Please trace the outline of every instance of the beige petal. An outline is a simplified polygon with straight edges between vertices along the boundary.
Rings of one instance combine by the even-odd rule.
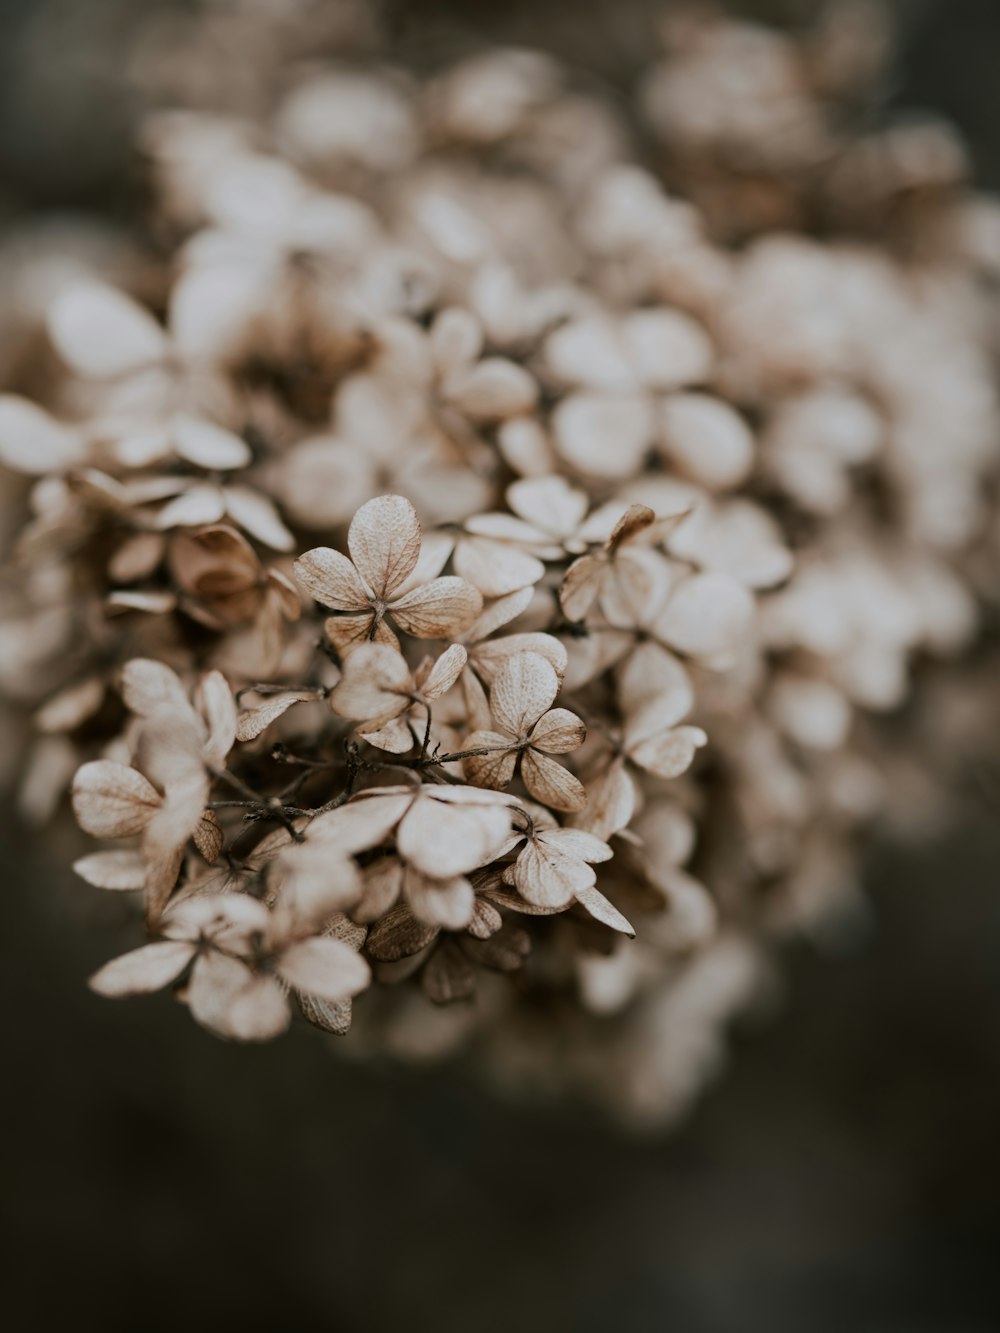
[[[529,748],[524,753],[521,766],[521,776],[529,793],[543,804],[557,810],[572,812],[582,809],[586,803],[586,792],[581,783],[563,767],[545,755]]]
[[[291,1014],[286,993],[278,981],[270,975],[257,976],[234,997],[228,1008],[220,1034],[239,1041],[264,1041],[273,1039],[286,1031],[290,1022]]]
[[[414,791],[385,793],[374,787],[338,809],[316,817],[309,826],[308,839],[329,839],[345,855],[376,847],[384,841],[410,807],[415,797]]]
[[[254,974],[247,964],[226,954],[211,950],[196,959],[185,997],[193,1016],[199,1023],[222,1036],[231,1037],[229,1013],[241,992],[245,991],[254,980]]]
[[[345,850],[337,846],[327,837],[313,837],[313,829],[308,829],[302,842],[292,844],[282,849],[268,867],[268,885],[277,888],[279,906],[289,912],[298,926],[304,923],[321,924],[337,913],[352,908],[362,892],[361,877],[354,862]]]
[[[145,883],[146,867],[139,853],[131,850],[113,850],[90,854],[74,862],[74,870],[87,882],[93,886],[109,890],[124,891],[141,889]]]
[[[574,534],[586,515],[589,505],[589,498],[585,491],[573,487],[560,475],[520,479],[509,486],[506,493],[507,503],[520,517],[544,532],[566,537]]]
[[[387,719],[375,719],[371,723],[357,727],[356,734],[361,737],[369,744],[388,753],[405,754],[414,747],[414,734],[408,721],[401,717]]]
[[[370,598],[353,564],[341,553],[331,548],[319,547],[306,552],[294,564],[294,572],[299,585],[318,602],[334,610],[355,611],[367,610],[370,606]]]
[[[203,752],[206,763],[213,767],[221,767],[236,740],[237,710],[232,691],[224,675],[218,671],[210,671],[201,677],[195,690],[195,703],[206,724],[208,735]]]
[[[397,650],[385,644],[365,643],[353,649],[345,659],[342,678],[330,695],[330,706],[339,716],[361,720],[382,718],[387,720],[403,711],[408,705],[415,687],[409,666]]]
[[[463,579],[455,576],[446,576],[435,580],[406,594],[390,607],[393,618],[399,628],[418,638],[446,638],[458,633],[478,616],[482,608],[482,598],[477,589]]]
[[[556,848],[531,840],[517,858],[514,869],[514,882],[521,896],[531,904],[552,909],[564,908],[572,902],[578,889],[595,883],[595,872],[587,863],[571,856],[564,855]]]
[[[402,858],[426,876],[448,879],[462,875],[486,863],[509,835],[511,823],[510,807],[502,803],[483,803],[454,799],[454,795],[469,789],[447,788],[423,791],[402,820],[397,833],[397,847]],[[475,795],[484,797],[489,794],[482,792]]]
[[[72,795],[73,808],[78,822],[83,830],[98,838],[115,838],[131,836],[140,832],[147,826],[161,805],[162,797],[144,776],[136,770],[114,762],[101,760],[84,764],[77,772],[73,782]]]
[[[402,863],[394,856],[380,858],[365,868],[362,884],[362,896],[352,910],[353,919],[361,923],[371,923],[382,917],[394,907],[402,891],[404,869]]]
[[[754,616],[754,600],[752,594],[741,584],[725,574],[706,573],[693,575],[679,586],[655,626],[656,635],[672,647],[689,655],[713,657],[733,653],[751,634]]]
[[[426,679],[422,682],[420,691],[423,697],[432,702],[452,688],[465,666],[468,659],[467,651],[463,645],[453,644],[435,661]]]
[[[635,808],[636,796],[635,785],[626,770],[624,759],[616,758],[591,781],[586,785],[587,803],[584,809],[572,819],[574,826],[588,831],[600,839],[606,839],[627,827],[631,820]]]
[[[577,715],[566,709],[559,708],[550,710],[542,716],[531,731],[530,741],[533,748],[552,754],[568,753],[582,745],[586,738],[587,730],[585,725]]]
[[[175,672],[163,663],[151,659],[135,658],[126,663],[122,670],[120,678],[120,690],[126,706],[138,716],[146,718],[159,709],[175,710],[182,715],[189,715],[191,711],[186,692]]]
[[[537,653],[549,662],[560,679],[566,671],[568,659],[567,650],[563,643],[552,635],[542,632],[527,632],[507,635],[476,644],[472,651],[475,669],[487,684],[491,684],[502,663],[514,655],[526,652]]]
[[[39,731],[49,734],[72,731],[95,714],[103,703],[105,692],[104,681],[98,677],[92,677],[54,695],[35,715],[35,726]]]
[[[470,582],[486,597],[494,598],[503,597],[539,581],[545,574],[545,566],[533,556],[508,545],[482,537],[466,537],[457,544],[454,565],[457,574]]]
[[[633,938],[636,933],[628,921],[603,894],[594,887],[588,887],[578,891],[576,897],[581,906],[596,920],[612,929]]]
[[[460,687],[465,710],[465,715],[468,725],[475,730],[490,730],[492,725],[492,717],[485,691],[477,676],[471,671],[463,674],[460,681]]]
[[[144,532],[129,537],[118,548],[108,563],[108,577],[115,583],[132,583],[151,576],[162,561],[166,548],[166,539],[158,533]]]
[[[677,778],[691,766],[696,750],[707,743],[707,735],[701,728],[690,726],[680,726],[655,733],[629,747],[629,757],[637,766],[654,775],[666,779]]]
[[[106,284],[90,281],[68,288],[57,297],[47,313],[49,334],[58,352],[74,371],[89,378],[102,379],[123,375],[160,361],[167,353],[167,340],[163,329],[147,311],[125,294]]]
[[[81,435],[58,422],[45,411],[27,399],[11,394],[0,394],[0,463],[17,472],[33,476],[43,476],[83,462],[86,452],[85,442]]]
[[[236,737],[241,742],[253,741],[290,708],[297,703],[314,701],[317,697],[315,693],[310,691],[300,691],[273,696],[257,707],[241,714],[238,719]]]
[[[621,626],[647,626],[658,608],[662,607],[675,581],[675,567],[657,551],[638,547],[624,547],[612,561],[600,589],[600,606],[605,617],[613,624]]]
[[[559,690],[559,680],[550,662],[537,653],[525,652],[508,658],[495,674],[490,694],[490,703],[493,717],[499,729],[518,739],[524,739],[532,727],[551,706]]]
[[[608,568],[608,560],[604,554],[581,556],[570,565],[565,574],[559,590],[560,603],[564,614],[571,621],[581,621],[591,608],[599,593]]]
[[[464,375],[449,382],[446,390],[449,401],[462,412],[476,421],[498,420],[528,412],[535,404],[538,397],[538,388],[532,376],[520,365],[500,357],[490,357],[482,360]]]
[[[532,587],[522,587],[516,591],[490,602],[485,605],[482,613],[466,631],[465,642],[472,644],[479,643],[504,625],[513,620],[527,608],[533,599],[534,591]]]
[[[224,497],[220,489],[211,485],[195,486],[167,504],[157,515],[156,525],[162,532],[178,528],[215,524],[225,517],[226,509]]]
[[[195,945],[182,941],[162,941],[144,946],[111,961],[91,977],[88,984],[92,990],[106,997],[115,998],[158,990],[178,977],[194,956]]]
[[[391,962],[417,954],[437,936],[438,928],[417,920],[405,905],[399,903],[370,929],[366,943],[366,948],[371,957],[381,962]]]
[[[592,863],[603,862],[613,858],[613,850],[605,841],[587,832],[573,828],[552,828],[540,830],[536,835],[536,841],[548,850],[553,849],[564,855]]]
[[[561,457],[580,473],[601,480],[619,480],[633,475],[640,467],[653,434],[651,407],[643,398],[633,394],[608,394],[580,392],[567,395],[558,405],[552,417],[554,444]]]
[[[346,943],[332,938],[314,937],[292,945],[281,954],[277,966],[277,972],[289,985],[300,991],[334,1002],[352,997],[366,988],[371,982],[371,971],[364,959]]]
[[[232,432],[206,421],[184,415],[180,415],[174,419],[173,432],[175,449],[178,456],[195,465],[210,471],[223,471],[246,467],[252,462],[252,452],[244,440]]]
[[[377,598],[385,600],[404,583],[416,564],[420,553],[421,537],[419,521],[411,503],[400,495],[384,495],[369,501],[359,509],[351,523],[348,538],[348,547],[355,566]]]
[[[226,511],[235,523],[256,540],[271,549],[284,552],[291,551],[295,546],[295,538],[282,521],[272,501],[265,495],[248,487],[227,485],[223,490]]]
[[[459,876],[448,879],[431,879],[408,866],[404,874],[403,889],[409,907],[415,917],[428,925],[451,930],[460,930],[471,921],[475,900],[473,889],[466,878]]]
[[[477,786],[497,790],[505,789],[513,778],[518,752],[508,736],[484,730],[470,733],[463,746],[463,750],[490,749],[493,753],[467,757],[463,762],[464,771],[469,781]]]
[[[638,644],[616,672],[616,682],[619,705],[625,716],[634,715],[650,701],[655,699],[660,710],[655,729],[675,724],[689,712],[694,702],[694,693],[688,672],[677,657],[657,643],[648,641]]]

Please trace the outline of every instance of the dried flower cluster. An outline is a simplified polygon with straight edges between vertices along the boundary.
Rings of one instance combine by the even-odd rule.
[[[25,277],[5,319],[0,431],[5,528],[15,539],[3,586],[2,687],[34,734],[10,739],[26,813],[44,819],[69,789],[79,826],[113,845],[76,861],[87,883],[141,897],[149,941],[106,964],[90,984],[113,997],[171,986],[199,1023],[225,1037],[256,1041],[282,1032],[296,1010],[318,1026],[358,1044],[421,1058],[448,1051],[473,1031],[484,1062],[545,1084],[578,1083],[644,1117],[679,1110],[715,1063],[721,1027],[758,989],[775,934],[811,927],[852,896],[853,833],[878,811],[886,790],[870,716],[903,703],[918,656],[956,654],[977,626],[968,562],[985,529],[1000,426],[985,313],[994,214],[965,188],[960,148],[941,129],[893,129],[851,139],[836,128],[870,76],[871,11],[836,5],[839,21],[801,41],[716,19],[675,17],[635,99],[657,151],[641,165],[621,116],[537,52],[488,50],[420,81],[380,65],[310,68],[252,117],[181,109],[152,117],[142,137],[155,181],[157,253],[88,244],[20,256]]]

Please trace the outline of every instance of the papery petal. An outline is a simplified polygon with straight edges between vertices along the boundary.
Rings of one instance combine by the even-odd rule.
[[[354,516],[348,533],[348,545],[352,560],[358,571],[377,598],[386,599],[404,583],[416,564],[420,553],[421,539],[420,524],[412,504],[400,495],[383,495],[367,502]]]
[[[397,650],[385,644],[365,643],[353,649],[344,661],[342,678],[331,693],[330,707],[342,717],[363,720],[378,718],[387,720],[401,712],[407,707],[415,687],[409,666]]]
[[[438,935],[439,928],[416,919],[406,905],[398,904],[370,928],[366,943],[366,948],[371,957],[382,962],[391,962],[417,954]]]
[[[72,796],[73,808],[78,822],[83,830],[98,838],[117,838],[135,835],[145,829],[163,802],[161,796],[147,779],[136,770],[110,761],[100,760],[84,764],[77,772],[73,782]]]
[[[277,965],[277,971],[284,981],[296,989],[334,1002],[352,997],[367,987],[371,979],[371,971],[364,959],[346,943],[332,938],[315,937],[292,945],[281,953]]]
[[[178,456],[195,465],[210,471],[234,470],[248,466],[252,460],[252,452],[244,440],[234,433],[207,421],[180,414],[174,419],[173,428],[174,446]]]
[[[457,573],[477,588],[486,597],[499,598],[538,582],[545,574],[545,566],[532,555],[507,545],[484,538],[468,537],[458,543],[455,554],[454,566]]]
[[[312,597],[323,605],[336,610],[357,611],[370,609],[371,599],[354,566],[343,554],[331,548],[319,547],[306,552],[294,562],[293,570],[298,583]]]
[[[194,956],[196,949],[194,944],[181,941],[162,941],[147,945],[112,960],[91,977],[88,983],[91,989],[104,996],[114,998],[150,992],[160,989],[178,977]]]
[[[295,548],[295,538],[282,521],[274,504],[265,494],[247,487],[229,485],[223,488],[226,511],[235,523],[262,544],[274,550],[286,552]]]
[[[681,726],[656,732],[642,740],[630,745],[628,750],[629,758],[639,767],[661,778],[670,779],[680,776],[690,767],[697,749],[707,743],[707,735],[701,728],[690,726]]]
[[[586,738],[587,730],[582,720],[569,710],[560,708],[550,710],[544,714],[535,725],[530,734],[530,742],[533,748],[552,754],[568,753],[582,745]]]
[[[70,288],[57,297],[48,313],[48,329],[56,349],[73,370],[89,378],[101,379],[119,376],[162,360],[167,350],[166,334],[151,314],[125,294],[103,283],[85,282]]]
[[[524,753],[521,766],[521,777],[532,796],[543,804],[562,811],[571,812],[582,809],[586,803],[587,795],[581,783],[559,763],[529,747]]]
[[[594,887],[580,889],[576,896],[579,903],[594,919],[616,931],[634,938],[635,932],[630,923],[607,898]]]
[[[454,644],[438,657],[420,688],[420,692],[425,699],[433,701],[445,693],[454,685],[465,666],[468,659],[467,649],[459,644]]]
[[[429,925],[451,930],[459,930],[466,926],[471,919],[475,901],[474,891],[466,878],[459,876],[448,879],[432,879],[416,871],[411,867],[407,867],[403,881],[403,888],[410,910],[417,919]]]
[[[585,491],[572,487],[566,479],[557,475],[523,479],[512,483],[507,489],[506,496],[508,504],[521,518],[544,532],[566,537],[574,534],[586,515],[589,505],[589,499]]]
[[[515,738],[523,739],[535,723],[551,706],[559,690],[559,680],[551,663],[539,654],[525,651],[508,658],[495,673],[490,695],[491,710],[498,728]]]
[[[476,786],[498,790],[506,788],[513,778],[518,753],[509,736],[486,730],[470,733],[463,746],[463,750],[490,749],[495,752],[479,756],[470,756],[463,760],[463,767],[468,780]]]
[[[397,848],[402,858],[427,876],[446,879],[462,875],[486,863],[509,834],[511,821],[510,807],[506,804],[474,800],[469,789],[447,788],[441,796],[424,792],[414,803],[401,822],[397,834]],[[453,799],[454,793],[468,791],[469,797],[460,801]],[[486,797],[487,793],[476,792],[477,797]]]
[[[140,853],[129,850],[112,850],[90,854],[74,862],[73,869],[89,884],[107,890],[124,891],[141,889],[145,883],[146,867]]]
[[[447,638],[459,632],[480,614],[483,599],[477,589],[460,577],[444,576],[407,593],[389,607],[392,615],[399,628],[417,638]]]
[[[538,906],[555,909],[567,906],[575,897],[577,890],[594,884],[596,876],[592,868],[582,860],[563,854],[556,848],[531,840],[518,856],[513,873],[514,883],[522,897],[528,902]]]

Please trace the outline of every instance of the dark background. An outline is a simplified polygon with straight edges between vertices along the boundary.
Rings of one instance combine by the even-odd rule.
[[[333,1057],[329,1043],[303,1030],[266,1049],[241,1049],[209,1039],[165,996],[118,1005],[92,997],[83,981],[111,952],[116,905],[80,913],[81,884],[59,865],[65,857],[10,824],[4,830],[2,938],[4,1155],[1,1305],[7,1329],[155,1333],[161,1330],[439,1330],[443,1333],[646,1333],[982,1333],[1000,1328],[1000,838],[995,814],[970,809],[961,829],[920,847],[873,846],[867,865],[876,932],[856,956],[826,957],[803,945],[791,951],[784,1007],[776,1021],[735,1033],[729,1071],[673,1136],[629,1140],[582,1105],[534,1107],[497,1101],[460,1067],[426,1072],[350,1065]],[[11,216],[39,207],[127,209],[128,121],[134,105],[109,74],[116,45],[144,6],[119,0],[49,0],[78,73],[49,112],[52,73],[18,63],[19,42],[42,0],[0,0],[0,206]],[[1000,5],[993,0],[917,0],[899,7],[904,26],[896,100],[950,114],[970,138],[983,182],[1000,185]],[[507,0],[506,4],[435,2],[390,6],[401,49],[476,33],[547,43],[616,70],[644,40],[643,4]]]

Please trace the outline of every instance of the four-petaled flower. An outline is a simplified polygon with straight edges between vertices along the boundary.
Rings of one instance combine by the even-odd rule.
[[[323,605],[338,613],[326,621],[327,636],[338,651],[345,652],[367,640],[398,647],[398,638],[386,620],[389,615],[399,629],[417,638],[448,638],[469,624],[482,611],[482,595],[463,579],[456,576],[437,577],[420,583],[421,530],[414,507],[401,496],[380,496],[361,506],[351,523],[347,540],[351,560],[332,548],[320,547],[307,552],[295,563],[295,573],[302,587]]]
[[[544,804],[562,811],[577,811],[586,803],[586,794],[580,782],[549,755],[566,753],[579,747],[586,738],[586,727],[577,715],[563,708],[550,708],[559,691],[559,680],[551,664],[538,653],[519,653],[504,662],[494,676],[490,694],[490,708],[493,728],[474,731],[466,740],[466,749],[488,751],[465,759],[466,773],[470,781],[479,786],[501,789],[509,785],[520,762],[520,775],[529,793]]]

